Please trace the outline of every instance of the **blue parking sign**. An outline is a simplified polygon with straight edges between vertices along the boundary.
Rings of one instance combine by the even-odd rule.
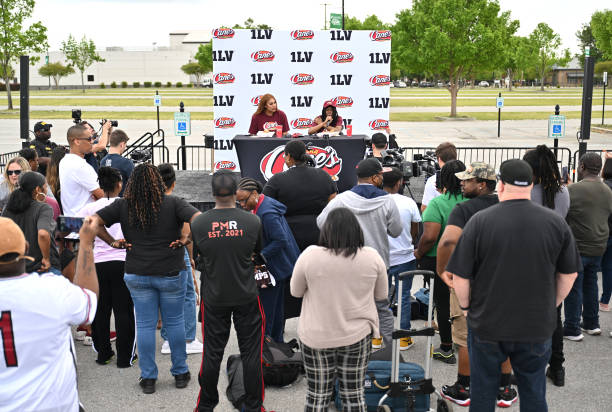
[[[187,129],[187,123],[185,122],[178,122],[177,129],[180,131],[186,131]]]
[[[562,132],[562,128],[561,125],[553,125],[553,133],[557,134],[558,133],[560,134]]]

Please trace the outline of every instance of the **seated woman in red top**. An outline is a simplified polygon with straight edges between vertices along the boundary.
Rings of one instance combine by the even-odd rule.
[[[277,109],[277,102],[273,95],[269,94],[261,96],[257,109],[252,118],[248,134],[255,135],[260,131],[269,132],[275,132],[278,125],[282,126],[283,135],[289,132],[289,125],[285,113]]]
[[[343,122],[341,117],[337,113],[336,105],[333,101],[329,100],[324,102],[322,111],[321,115],[314,119],[315,126],[309,128],[308,133],[309,135],[324,132],[340,132],[343,128]]]

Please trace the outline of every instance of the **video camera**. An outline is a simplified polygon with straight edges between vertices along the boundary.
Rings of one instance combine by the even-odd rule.
[[[414,154],[413,159],[419,170],[419,174],[424,173],[426,178],[435,175],[440,169],[440,167],[435,156],[435,151],[427,151],[424,155],[418,153]]]
[[[401,149],[389,149],[381,151],[382,167],[394,167],[399,169],[402,173],[404,182],[408,184],[411,177],[419,177],[424,174],[426,179],[435,174],[440,168],[436,160],[434,152],[429,151],[424,154],[414,154],[412,162],[406,160],[402,153]]]
[[[152,156],[152,151],[149,147],[144,149],[136,149],[131,152],[130,155],[131,160],[136,164],[145,163],[151,160]]]
[[[80,124],[82,121],[82,113],[81,109],[72,109],[72,114],[71,116],[75,124]],[[104,125],[103,124],[108,121],[110,122],[112,127],[118,127],[118,120],[113,120],[103,119],[100,121],[100,125]]]

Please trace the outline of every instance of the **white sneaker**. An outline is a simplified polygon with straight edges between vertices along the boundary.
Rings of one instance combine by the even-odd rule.
[[[162,345],[161,349],[161,353],[164,354],[170,354],[171,352],[170,345],[169,347],[169,342],[166,340],[165,340]]]
[[[90,336],[85,336],[82,342],[83,345],[87,346],[91,346],[92,344],[92,337]]]
[[[583,332],[585,332],[590,335],[595,335],[593,336],[601,335],[601,329],[599,328],[589,329],[581,328]]]
[[[75,336],[74,335],[75,340],[79,341],[83,341],[86,336],[86,331],[76,331]]]
[[[188,343],[186,343],[186,353],[189,354],[202,353],[203,351],[203,343],[199,342],[196,337],[192,342]]]

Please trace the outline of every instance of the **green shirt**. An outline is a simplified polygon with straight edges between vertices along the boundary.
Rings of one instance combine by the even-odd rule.
[[[443,194],[431,200],[423,214],[423,222],[432,222],[439,223],[441,226],[435,245],[424,255],[426,256],[437,257],[437,249],[438,243],[444,231],[449,215],[456,204],[469,200],[461,194],[456,196],[448,194]]]

